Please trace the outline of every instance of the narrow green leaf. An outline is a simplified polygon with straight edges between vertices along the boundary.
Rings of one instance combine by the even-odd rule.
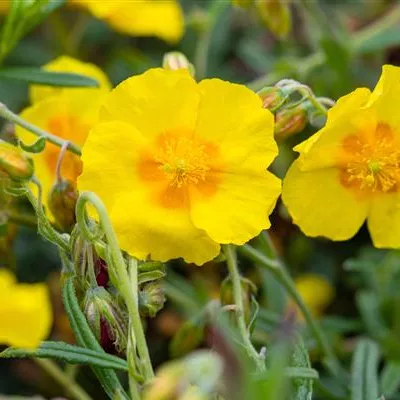
[[[10,67],[0,69],[0,79],[9,79],[42,85],[58,86],[63,87],[98,87],[99,85],[97,81],[92,78],[74,73],[69,73],[51,72],[40,68],[28,67]]]
[[[293,373],[293,381],[294,391],[293,396],[294,400],[311,400],[313,389],[313,380],[318,379],[318,372],[311,368],[311,364],[308,352],[300,335],[297,335],[297,338],[292,358],[291,367],[286,370],[287,374]]]
[[[383,369],[381,374],[380,381],[380,385],[383,395],[389,398],[396,393],[397,393],[400,387],[400,363],[389,362]]]
[[[47,141],[45,137],[39,137],[33,144],[29,145],[25,144],[20,140],[18,142],[19,146],[25,151],[31,153],[40,153],[45,149],[46,143]]]
[[[352,362],[351,383],[351,400],[377,400],[379,396],[378,385],[378,379],[377,372],[379,360],[379,350],[376,343],[368,339],[361,339],[358,344],[355,351]]]
[[[39,348],[32,350],[10,347],[0,353],[0,358],[50,358],[60,360],[70,364],[84,364],[127,371],[129,369],[126,361],[115,356],[103,352],[99,352],[85,348],[72,345],[62,342],[49,342],[42,342]]]
[[[66,312],[69,318],[70,322],[78,343],[82,346],[96,351],[105,353],[92,332],[79,306],[78,300],[77,300],[73,283],[73,277],[66,277],[63,288],[63,300]],[[112,369],[109,369],[92,366],[93,371],[99,380],[102,386],[109,398],[113,398],[116,392],[123,393],[126,399],[128,399],[116,374]]]

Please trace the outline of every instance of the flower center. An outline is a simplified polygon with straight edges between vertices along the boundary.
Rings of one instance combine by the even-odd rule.
[[[197,184],[201,181],[205,181],[207,173],[210,169],[208,157],[205,144],[197,143],[192,139],[184,137],[171,137],[166,139],[159,154],[154,158],[159,164],[159,169],[163,171],[171,186],[179,188],[189,184]]]
[[[342,144],[341,165],[341,181],[344,186],[360,190],[366,192],[383,192],[383,193],[396,191],[400,182],[400,145],[397,141],[391,128],[385,124],[378,124],[375,132],[364,133],[356,135],[352,135],[345,138]]]
[[[218,146],[187,134],[188,133],[168,133],[160,135],[153,144],[142,153],[138,163],[138,175],[147,185],[156,201],[164,207],[169,208],[185,208],[189,206],[192,195],[207,197],[212,196],[216,191],[219,180],[219,172],[221,168],[221,159]]]

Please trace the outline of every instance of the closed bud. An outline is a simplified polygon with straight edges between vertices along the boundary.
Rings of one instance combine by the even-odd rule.
[[[278,139],[284,139],[292,135],[299,133],[303,131],[307,123],[307,112],[304,106],[300,104],[300,105],[293,108],[288,108],[277,112],[275,116],[275,137]]]
[[[243,8],[248,8],[253,5],[254,1],[255,0],[232,0],[232,4],[235,6]]]
[[[291,16],[289,4],[289,0],[255,0],[256,8],[260,17],[263,22],[274,35],[279,38],[285,38],[289,33],[291,29]]]
[[[127,343],[128,323],[128,317],[126,311],[122,309],[118,303],[105,288],[97,287],[88,290],[85,297],[84,304],[84,311],[89,324],[96,337],[103,346],[107,344],[102,342],[110,337],[118,353],[126,350]],[[108,335],[104,336],[104,326]]]
[[[169,52],[164,55],[162,65],[164,69],[169,70],[175,70],[184,69],[188,70],[191,75],[194,76],[195,74],[194,66],[192,65],[184,54],[180,52]]]
[[[154,317],[163,307],[166,300],[165,293],[164,289],[161,282],[155,281],[144,285],[141,289],[139,293],[139,311],[142,316],[147,316]]]
[[[251,318],[251,298],[255,295],[257,291],[257,287],[247,278],[241,277],[241,284],[243,296],[243,305],[244,309],[242,310],[246,323],[249,323]],[[228,277],[222,282],[220,292],[220,299],[222,305],[230,305],[235,304],[233,293],[233,287],[231,279]]]
[[[33,163],[31,159],[25,155],[21,149],[11,144],[0,139],[0,171],[8,176],[11,180],[18,181],[22,181],[31,179],[33,175],[34,171]]]
[[[281,88],[273,86],[275,87],[266,87],[262,89],[257,93],[262,100],[263,108],[268,109],[274,111],[283,105],[287,98],[287,95],[283,92]]]
[[[78,192],[75,185],[71,180],[64,180],[57,181],[53,186],[49,194],[48,201],[49,207],[57,222],[63,230],[70,231],[75,223],[75,207],[78,197]]]

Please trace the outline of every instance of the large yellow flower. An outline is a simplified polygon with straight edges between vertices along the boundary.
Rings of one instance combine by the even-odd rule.
[[[295,223],[309,236],[324,236],[334,240],[344,240],[352,238],[366,219],[375,247],[400,248],[400,119],[398,109],[400,98],[400,68],[387,65],[383,67],[383,73],[373,93],[365,88],[358,89],[341,99],[329,112],[326,126],[309,139],[295,148],[301,154],[289,170],[284,182],[283,191],[283,199]]]
[[[261,99],[245,87],[215,79],[205,80],[198,84],[185,70],[171,71],[152,69],[141,75],[127,79],[109,94],[101,112],[102,122],[93,128],[83,149],[83,173],[78,180],[78,189],[94,191],[102,198],[109,212],[122,248],[140,259],[148,257],[162,261],[182,257],[188,262],[202,264],[219,254],[219,243],[242,244],[270,226],[269,217],[280,191],[280,181],[266,170],[277,154],[277,146],[273,139],[273,118],[270,112],[262,108]]]
[[[63,88],[51,86],[37,85],[32,85],[30,88],[30,98],[32,103],[35,103],[44,99],[50,96],[59,95],[66,92],[74,92],[76,96],[80,95],[84,96],[88,94],[94,94],[95,97],[99,91],[108,92],[111,88],[111,84],[109,80],[102,70],[95,65],[90,63],[86,63],[68,56],[60,56],[42,67],[46,70],[53,72],[59,72],[74,73],[90,77],[96,80],[99,84],[99,88]]]
[[[183,35],[184,31],[184,17],[180,6],[178,0],[115,0],[111,1],[87,0],[72,0],[71,2],[85,7],[97,18],[105,21],[116,30],[129,35],[136,36],[156,36],[168,42],[174,43],[179,41]]]
[[[3,344],[27,348],[35,348],[46,338],[50,331],[52,320],[52,312],[46,284],[20,284],[16,282],[14,276],[5,269],[0,269],[0,343]]]

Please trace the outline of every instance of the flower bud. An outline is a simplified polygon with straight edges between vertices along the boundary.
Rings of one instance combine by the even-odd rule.
[[[163,307],[166,300],[165,293],[164,289],[161,282],[155,281],[144,285],[139,293],[139,311],[142,316],[147,316],[154,317]]]
[[[19,181],[28,180],[32,178],[34,171],[33,163],[31,159],[25,155],[21,149],[11,144],[0,139],[0,171],[8,175],[11,180]]]
[[[287,108],[277,112],[275,116],[275,137],[278,139],[284,139],[290,136],[303,131],[307,123],[307,111],[301,104],[293,108]]]
[[[285,38],[289,33],[291,29],[291,15],[288,0],[255,0],[256,8],[261,19],[268,28],[276,37],[281,38]]]
[[[282,89],[278,87],[274,86],[275,87],[266,87],[260,90],[257,94],[261,97],[263,104],[263,108],[268,109],[274,111],[283,105],[287,98]]]
[[[255,0],[232,0],[232,4],[237,7],[246,8],[248,8],[253,5],[254,1]]]
[[[169,70],[175,70],[184,69],[188,70],[191,75],[194,76],[195,74],[194,66],[192,65],[184,54],[180,52],[169,52],[164,55],[162,65],[164,69]]]
[[[64,179],[56,182],[53,186],[49,194],[48,201],[49,207],[59,225],[66,231],[70,231],[75,223],[75,207],[78,196],[78,191],[72,181]]]
[[[241,277],[241,282],[243,297],[243,312],[246,323],[249,323],[251,319],[251,298],[255,295],[257,291],[257,287],[247,278]],[[230,305],[235,304],[233,293],[233,287],[231,279],[228,277],[222,282],[220,292],[220,299],[222,305]]]
[[[99,287],[92,288],[87,291],[84,302],[84,311],[89,324],[95,335],[104,347],[108,344],[103,342],[109,338],[112,340],[117,352],[121,352],[125,351],[127,344],[128,318],[126,311],[122,309],[118,303],[105,288]]]

